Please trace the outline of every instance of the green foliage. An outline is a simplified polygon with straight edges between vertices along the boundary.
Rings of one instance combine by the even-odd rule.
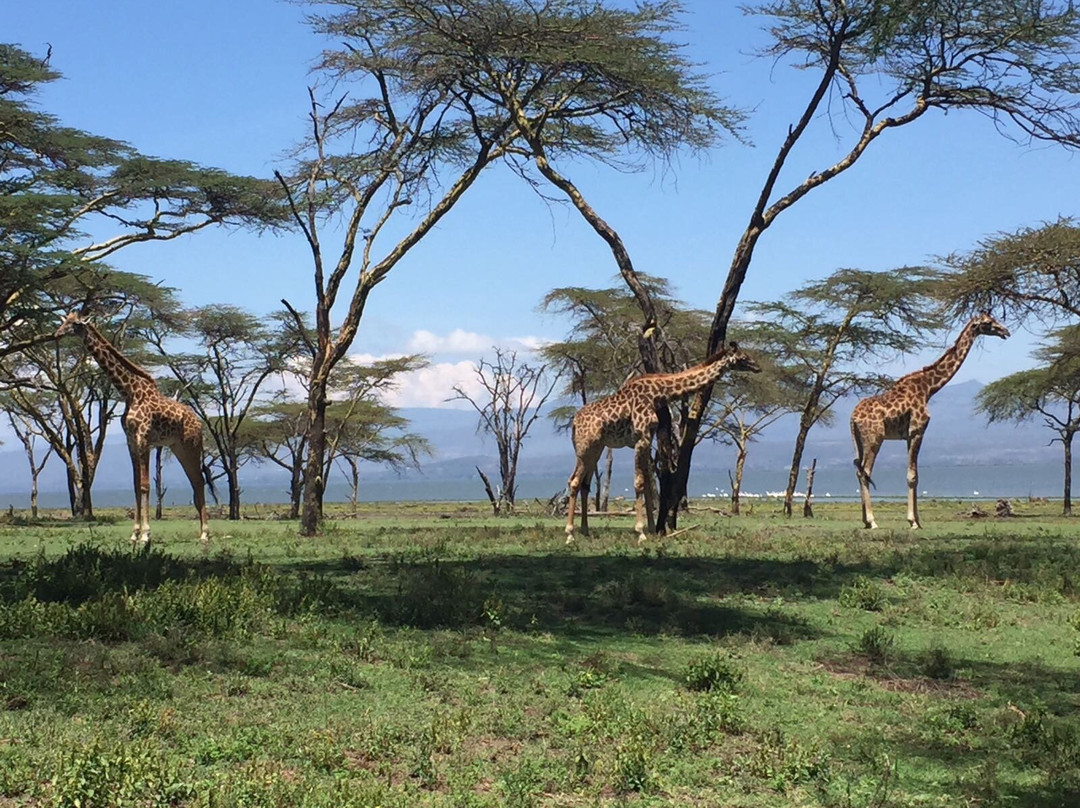
[[[736,691],[744,679],[745,674],[739,662],[728,653],[715,651],[693,658],[686,665],[682,678],[684,685],[691,691],[714,691],[728,693]]]
[[[885,665],[894,657],[896,644],[895,636],[883,625],[879,624],[868,629],[860,636],[856,645],[856,650],[868,659],[873,665]]]
[[[48,339],[51,319],[62,305],[55,300],[57,292],[77,293],[81,288],[84,300],[93,298],[92,288],[108,273],[100,261],[133,242],[171,238],[218,223],[279,223],[282,213],[273,184],[183,162],[146,157],[127,144],[68,127],[33,104],[35,94],[62,75],[49,66],[48,58],[38,58],[12,44],[0,44],[0,119],[5,121],[0,143],[4,157],[0,174],[0,249],[0,330],[8,337],[0,348],[1,357]],[[88,233],[100,237],[102,225],[114,231],[96,243]]]
[[[879,582],[864,576],[858,576],[853,583],[845,587],[841,592],[839,598],[840,604],[851,608],[862,609],[868,611],[882,611],[888,604],[888,598],[884,589]]]
[[[923,651],[917,660],[920,672],[927,677],[939,680],[952,680],[956,674],[956,662],[951,651],[947,647],[936,645]]]
[[[55,808],[113,808],[117,806],[138,805],[154,808],[165,808],[193,799],[196,791],[175,762],[162,759],[159,751],[148,746],[123,744],[108,746],[96,742],[88,746],[62,753],[50,772],[46,771],[45,804]]]

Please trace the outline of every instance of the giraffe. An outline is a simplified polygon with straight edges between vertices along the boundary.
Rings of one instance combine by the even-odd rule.
[[[722,349],[698,364],[680,372],[648,374],[629,379],[612,395],[587,404],[576,413],[573,420],[572,437],[577,463],[569,479],[569,492],[566,543],[573,544],[575,499],[581,493],[581,533],[588,536],[587,518],[589,482],[604,448],[633,447],[635,452],[634,471],[636,530],[640,543],[645,541],[646,513],[649,532],[654,529],[653,490],[650,460],[652,440],[658,421],[655,409],[670,400],[691,394],[716,381],[725,370],[759,372],[759,365],[732,341],[729,349]]]
[[[870,494],[871,475],[877,454],[884,440],[906,440],[908,449],[907,487],[907,518],[912,529],[921,528],[918,515],[916,493],[918,480],[917,457],[930,417],[927,406],[928,400],[954,376],[966,358],[976,338],[981,335],[990,335],[1006,339],[1011,333],[988,314],[983,313],[972,318],[963,328],[956,342],[936,361],[919,370],[901,377],[885,392],[859,401],[852,412],[850,424],[856,455],[854,462],[859,483],[864,527],[872,529],[877,527],[872,510]]]
[[[150,486],[149,461],[151,448],[161,446],[170,448],[182,466],[193,488],[195,504],[200,522],[200,541],[208,542],[208,525],[203,477],[202,424],[192,408],[162,394],[152,376],[118,351],[96,328],[73,311],[66,316],[54,335],[58,338],[72,332],[81,337],[87,349],[125,399],[126,409],[121,421],[125,433],[132,462],[136,503],[134,523],[131,541],[148,544],[150,539],[149,512],[149,496]]]

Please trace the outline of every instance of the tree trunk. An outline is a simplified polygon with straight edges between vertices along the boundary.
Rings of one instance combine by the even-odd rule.
[[[803,514],[804,518],[813,518],[812,501],[812,497],[813,483],[816,470],[816,458],[814,458],[811,465],[807,471],[807,486],[806,495],[803,508]]]
[[[72,467],[69,464],[66,468],[66,477],[69,499],[69,508],[73,519],[77,519],[81,518],[82,514],[81,508],[82,502],[81,492],[79,488],[77,475]]]
[[[238,468],[233,459],[230,459],[223,464],[228,487],[229,511],[229,521],[240,521],[241,497],[241,490],[239,485]]]
[[[349,458],[350,472],[350,502],[352,515],[356,517],[358,513],[359,470],[357,463],[353,460]]]
[[[784,498],[784,512],[785,516],[791,517],[793,512],[793,499],[799,473],[801,461],[805,446],[806,439],[811,425],[804,419],[800,423],[799,431],[795,443],[792,462],[789,474],[789,479]]]
[[[477,466],[475,467],[482,480],[486,494],[493,508],[493,513],[496,517],[500,514],[501,498],[496,498],[489,479],[483,471]]]
[[[746,444],[739,444],[737,451],[737,456],[734,476],[730,478],[732,489],[731,495],[732,511],[733,515],[739,515],[740,511],[740,503],[741,485],[743,477],[747,453]]]
[[[292,466],[290,480],[290,509],[289,518],[294,520],[299,518],[300,514],[302,493],[303,491],[303,472],[302,455],[298,455],[295,460]]]
[[[613,468],[613,449],[609,448],[606,451],[606,466],[602,488],[602,493],[599,504],[598,511],[605,512],[609,509],[611,485]]]
[[[166,490],[163,480],[163,454],[164,448],[159,446],[155,448],[154,473],[154,481],[156,501],[155,514],[155,520],[162,520],[163,516],[163,501]]]
[[[38,507],[38,499],[39,481],[40,469],[32,469],[31,492],[30,500],[31,502],[31,517],[36,520],[39,512]]]
[[[313,384],[308,399],[308,423],[310,427],[308,442],[308,452],[303,485],[303,507],[300,532],[302,536],[312,537],[318,534],[323,517],[323,495],[325,486],[324,473],[324,456],[326,448],[325,419],[327,403],[327,387],[325,382]]]
[[[1063,516],[1072,516],[1071,497],[1071,468],[1072,464],[1071,447],[1073,433],[1069,432],[1064,436],[1062,441],[1064,449],[1064,481],[1063,504]]]

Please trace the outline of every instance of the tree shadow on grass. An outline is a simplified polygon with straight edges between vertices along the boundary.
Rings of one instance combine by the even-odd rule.
[[[879,573],[891,576],[900,572],[926,578],[951,578],[968,581],[992,582],[1052,591],[1064,597],[1073,598],[1080,595],[1080,542],[1051,535],[1045,538],[980,540],[961,543],[953,542],[947,547],[916,547],[894,554],[892,558],[882,564]]]
[[[296,565],[293,572],[326,576],[353,593],[350,597],[357,612],[372,614],[386,624],[421,628],[457,628],[498,622],[501,626],[577,635],[588,632],[635,635],[721,636],[742,633],[784,644],[821,635],[807,621],[767,602],[775,598],[803,596],[830,597],[864,569],[840,569],[807,561],[776,561],[764,559],[664,558],[621,556],[552,556],[492,555],[469,559],[425,557],[410,560],[382,559],[358,565],[352,560]]]
[[[933,693],[941,698],[915,722],[895,726],[891,737],[882,737],[877,727],[869,732],[853,726],[851,744],[876,746],[907,767],[908,790],[917,789],[918,772],[924,768],[918,761],[957,772],[956,794],[972,804],[1005,804],[1033,808],[1062,808],[1080,804],[1080,718],[1076,718],[1080,691],[1080,671],[1056,669],[1038,661],[1000,663],[980,660],[954,660],[958,678],[936,679],[925,675],[926,662],[917,655],[898,655],[876,665],[855,654],[825,664],[834,675],[862,677],[891,692]]]

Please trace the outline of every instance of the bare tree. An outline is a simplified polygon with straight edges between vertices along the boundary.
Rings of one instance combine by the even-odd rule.
[[[516,351],[495,347],[495,360],[491,362],[481,359],[475,369],[477,380],[483,392],[475,395],[468,393],[460,384],[453,388],[455,395],[450,399],[467,401],[479,415],[478,431],[492,436],[495,440],[499,456],[500,487],[497,496],[487,488],[495,514],[512,512],[516,496],[516,477],[521,447],[531,427],[540,416],[542,408],[558,384],[559,376],[546,373],[546,365],[535,366],[518,360]],[[481,475],[487,487],[487,479],[481,470]]]
[[[28,462],[31,479],[30,498],[32,519],[37,519],[39,512],[38,506],[39,480],[40,475],[54,451],[54,446],[48,442],[43,432],[33,419],[9,406],[7,402],[0,399],[0,404],[6,413],[12,429],[23,446]],[[46,439],[46,451],[38,458],[38,438]]]

